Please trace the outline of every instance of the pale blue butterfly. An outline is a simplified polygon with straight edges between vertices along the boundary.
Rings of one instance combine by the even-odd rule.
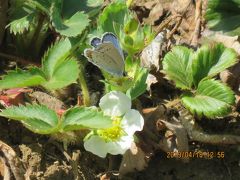
[[[108,32],[103,35],[101,39],[97,37],[93,38],[90,43],[93,48],[91,49],[85,49],[84,54],[85,57],[87,57],[88,61],[99,67],[99,68],[104,70],[111,74],[119,77],[123,76],[125,63],[124,62],[124,57],[123,52],[120,46],[117,37],[112,33]]]

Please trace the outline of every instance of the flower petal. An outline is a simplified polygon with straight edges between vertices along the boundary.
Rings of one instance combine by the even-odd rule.
[[[108,93],[100,99],[100,101],[99,105],[101,109],[102,109],[105,114],[105,115],[114,116],[121,116],[127,112],[131,107],[131,102],[130,98],[123,93],[119,91],[113,91],[109,93]]]
[[[141,131],[143,128],[144,124],[144,120],[142,116],[137,110],[132,109],[128,111],[124,116],[121,122],[122,126],[122,127],[124,130],[128,135],[132,135],[137,131]]]
[[[133,136],[123,136],[119,141],[115,142],[108,142],[107,144],[108,148],[108,152],[111,154],[115,155],[120,154],[124,154],[127,150],[131,148],[131,145],[134,140]]]
[[[99,156],[100,157],[105,158],[108,152],[107,151],[108,148],[106,142],[98,136],[94,135],[92,136],[84,142],[84,148],[88,151],[93,153],[94,154]]]
[[[120,154],[124,154],[129,148],[130,150],[131,145],[134,140],[133,136],[123,136],[119,141],[115,142],[107,142],[107,143],[101,138],[98,136],[94,135],[92,136],[84,142],[84,148],[88,151],[93,153],[94,154],[99,156],[100,157],[105,158],[108,152],[109,153],[115,155]]]

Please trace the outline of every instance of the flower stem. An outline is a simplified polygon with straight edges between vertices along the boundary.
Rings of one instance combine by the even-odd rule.
[[[40,33],[44,24],[45,16],[43,14],[39,13],[38,21],[37,25],[35,29],[35,31],[33,35],[28,48],[29,48],[29,52],[31,52],[31,49],[34,49],[35,50],[34,54],[35,52],[34,56],[38,55],[39,52],[38,51],[40,47],[37,47],[38,42]]]
[[[84,69],[82,64],[80,64],[80,65],[79,81],[78,82],[81,87],[83,96],[83,102],[85,106],[90,106],[90,97],[89,92],[86,81],[84,75]]]

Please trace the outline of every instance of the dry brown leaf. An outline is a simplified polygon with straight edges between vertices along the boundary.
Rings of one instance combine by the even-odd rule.
[[[13,149],[9,146],[3,142],[1,140],[0,142],[0,155],[1,173],[4,178],[4,180],[10,180],[11,175],[13,175],[14,179],[18,180],[22,180],[26,179],[24,177],[25,171],[22,164],[20,160]],[[2,174],[3,173],[5,174]]]
[[[220,73],[220,77],[221,81],[225,83],[233,89],[236,89],[237,82],[237,78],[233,77],[235,76],[229,71],[231,70],[225,70]]]
[[[151,85],[157,83],[158,82],[156,77],[153,75],[149,73],[146,80],[147,88],[147,90],[151,92]]]
[[[139,0],[137,1],[133,1],[132,6],[144,7],[145,8],[150,9],[159,1],[157,0],[148,0],[147,2],[144,0]]]
[[[159,59],[161,47],[164,41],[166,34],[166,32],[164,31],[162,32],[160,32],[150,44],[142,51],[141,58],[141,66],[142,66],[149,69],[150,70],[154,69],[159,70]]]
[[[192,4],[192,0],[174,0],[172,4],[172,8],[171,6],[172,10],[171,8],[173,14],[184,14],[189,8]]]
[[[36,91],[30,94],[28,95],[33,98],[33,102],[34,100],[36,101],[40,104],[44,105],[51,109],[55,111],[59,111],[59,110],[63,109],[64,105],[64,103],[58,99],[50,95],[49,95],[46,93],[38,91]]]
[[[162,5],[163,4],[159,3],[157,4],[153,7],[151,7],[151,10],[147,19],[146,17],[144,20],[147,24],[154,25],[156,21],[160,19],[160,18],[163,14],[164,10]]]
[[[237,64],[230,68],[220,73],[220,77],[221,81],[225,83],[232,88],[235,92],[239,94],[240,90],[240,75],[239,77],[240,71],[240,63],[237,63]]]
[[[156,127],[156,123],[158,119],[165,119],[165,112],[166,110],[164,106],[160,105],[159,106],[151,108],[147,108],[143,109],[143,112],[142,110],[144,116],[145,122],[144,129],[150,129],[148,130],[154,134],[158,134],[158,131]]]
[[[148,160],[148,156],[144,153],[140,147],[139,147],[134,143],[132,143],[132,145],[130,149],[126,151],[126,152],[123,156],[123,157],[119,170],[119,176],[121,177],[126,174],[130,172],[139,171],[140,171],[146,168],[147,166]]]
[[[20,104],[25,104],[25,94],[33,91],[31,89],[19,88],[14,88],[4,91],[0,91],[0,104],[4,106],[4,107],[8,107],[14,105],[16,106]]]
[[[180,122],[176,120],[172,121],[174,122],[169,122],[162,120],[159,121],[164,124],[168,130],[170,130],[176,138],[170,138],[168,137],[173,137],[166,134],[165,133],[165,137],[159,142],[161,149],[167,152],[171,151],[171,152],[175,151],[176,152],[185,152],[189,151],[188,138],[187,132]],[[183,159],[186,161],[189,159]],[[169,131],[166,132],[169,133]]]
[[[222,43],[227,47],[232,48],[240,55],[240,41],[239,36],[231,36],[225,35],[220,32],[216,32],[208,30],[205,30],[202,35],[203,37],[206,41],[210,40]]]
[[[178,36],[180,37],[173,37],[178,39],[176,40],[179,41],[179,44],[183,44],[185,43],[189,44],[190,43],[192,39],[192,35],[195,29],[196,25],[195,15],[196,11],[195,6],[192,0],[174,0],[171,7],[171,11],[172,15],[181,15],[181,23],[177,29],[180,35]],[[177,20],[172,20],[173,24],[179,23],[175,21]],[[175,34],[177,35],[176,32]]]

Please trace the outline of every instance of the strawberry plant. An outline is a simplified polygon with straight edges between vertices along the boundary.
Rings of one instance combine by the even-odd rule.
[[[232,90],[227,86],[214,78],[216,75],[225,69],[237,63],[237,55],[234,50],[225,47],[221,44],[212,44],[208,45],[204,45],[195,52],[191,49],[181,46],[177,46],[172,49],[171,52],[167,53],[163,61],[163,71],[168,79],[174,81],[176,86],[184,91],[181,97],[181,101],[186,108],[195,115],[200,117],[205,116],[212,118],[216,117],[220,117],[226,115],[231,111],[231,107],[234,103],[235,98]]]

